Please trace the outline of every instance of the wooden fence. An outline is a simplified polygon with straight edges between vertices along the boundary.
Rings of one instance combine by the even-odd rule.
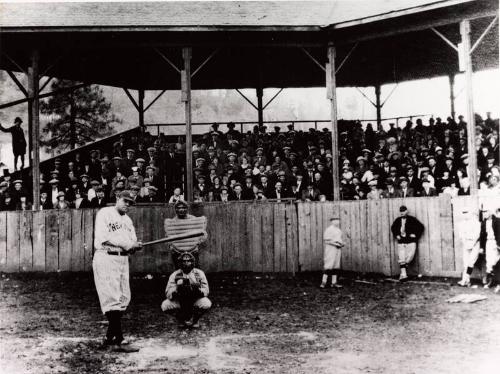
[[[396,245],[389,228],[399,213],[399,207],[404,204],[426,227],[419,244],[417,255],[411,271],[428,276],[459,276],[462,269],[462,252],[459,247],[456,229],[464,205],[476,209],[482,204],[497,205],[497,198],[486,202],[476,197],[464,197],[451,200],[446,197],[433,197],[366,201],[319,202],[315,203],[210,203],[191,206],[192,215],[207,215],[209,240],[200,250],[200,265],[208,272],[235,271],[268,272],[283,272],[316,271],[322,269],[322,235],[331,217],[337,219],[344,234],[346,245],[342,257],[342,268],[349,271],[382,273],[391,276],[399,272]],[[91,271],[93,247],[93,229],[96,210],[77,210],[26,212],[0,212],[0,272],[23,272]],[[138,239],[145,241],[164,237],[164,219],[174,215],[173,206],[158,205],[132,208],[130,215],[136,227]],[[131,257],[132,272],[169,273],[172,269],[171,257],[165,246],[160,244],[147,248]]]

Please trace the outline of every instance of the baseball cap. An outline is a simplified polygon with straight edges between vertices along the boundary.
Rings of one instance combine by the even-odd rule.
[[[135,201],[130,193],[130,191],[126,190],[122,191],[121,191],[119,195],[119,198],[122,198],[132,204],[136,203],[135,202]]]

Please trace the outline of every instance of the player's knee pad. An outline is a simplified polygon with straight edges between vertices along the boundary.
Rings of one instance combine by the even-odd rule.
[[[205,297],[198,299],[193,306],[199,309],[206,310],[210,309],[212,305],[211,301],[206,297]]]

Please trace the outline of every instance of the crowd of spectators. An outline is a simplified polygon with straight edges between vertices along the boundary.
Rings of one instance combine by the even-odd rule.
[[[339,166],[334,168],[331,151],[331,133],[328,129],[299,131],[291,124],[283,131],[279,126],[272,129],[257,126],[245,133],[237,131],[234,124],[229,123],[225,132],[221,131],[218,124],[213,124],[209,132],[193,139],[193,169],[194,201],[217,201],[283,199],[310,201],[333,200],[333,171],[340,174],[340,197],[345,200],[378,199],[396,197],[429,196],[447,193],[453,196],[469,194],[467,128],[462,116],[456,121],[449,117],[446,121],[430,118],[426,124],[420,119],[408,121],[402,129],[392,124],[386,132],[380,125],[376,131],[370,123],[364,129],[360,121],[339,121]],[[171,142],[162,134],[156,138],[145,131],[130,137],[120,136],[110,149],[92,149],[88,153],[76,152],[69,160],[55,159],[50,168],[41,174],[41,207],[45,209],[100,207],[114,202],[118,193],[125,189],[130,190],[138,203],[164,202],[171,203],[184,198],[183,187],[185,183],[185,144],[181,138],[178,142]],[[500,174],[498,141],[499,131],[498,120],[493,120],[488,112],[487,118],[476,117],[476,146],[480,187],[483,193],[500,195]],[[27,191],[22,180],[13,180],[7,171],[0,181],[0,210],[31,209],[31,191]]]

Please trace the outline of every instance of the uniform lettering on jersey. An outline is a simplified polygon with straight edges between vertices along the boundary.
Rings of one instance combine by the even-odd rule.
[[[131,232],[131,229],[128,227],[119,222],[112,222],[108,223],[108,230],[111,232],[117,231],[123,229],[127,230],[127,231]]]

